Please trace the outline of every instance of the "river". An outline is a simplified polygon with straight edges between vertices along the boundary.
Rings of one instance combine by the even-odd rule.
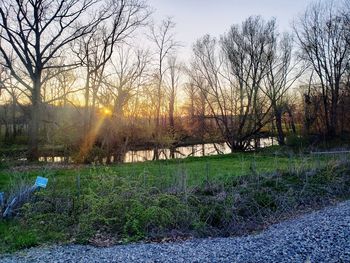
[[[175,158],[184,158],[193,156],[195,157],[206,156],[231,153],[231,150],[226,143],[208,143],[204,144],[200,144],[189,146],[175,148]],[[153,159],[153,150],[139,150],[135,151],[128,151],[124,159],[124,163],[129,163],[149,161]],[[276,138],[264,138],[260,139],[260,148],[271,146],[277,144]],[[160,157],[159,159],[163,160],[167,159],[171,159],[170,149],[160,149]]]
[[[185,158],[193,156],[193,157],[208,156],[213,155],[226,154],[231,153],[231,150],[226,143],[207,143],[205,144],[200,144],[189,146],[179,147],[175,148],[175,152],[174,154],[175,158]],[[153,159],[153,150],[133,150],[127,152],[124,158],[124,163],[130,163],[150,161]],[[260,148],[271,146],[277,144],[276,138],[260,138]],[[40,157],[39,161],[53,163],[51,162],[57,163],[64,162],[65,158],[60,156],[48,157]],[[166,148],[164,149],[160,149],[160,154],[159,159],[162,160],[171,159],[171,154],[170,149]],[[73,162],[71,158],[68,158],[68,162]]]

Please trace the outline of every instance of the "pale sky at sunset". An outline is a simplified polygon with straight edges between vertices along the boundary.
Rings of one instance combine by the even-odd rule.
[[[191,47],[195,40],[207,33],[217,37],[227,31],[232,24],[240,23],[245,19],[251,15],[260,15],[266,19],[273,17],[277,19],[280,31],[288,31],[293,20],[296,16],[304,11],[309,3],[314,2],[311,0],[149,0],[149,3],[155,10],[153,17],[158,21],[167,16],[173,17],[173,19],[176,24],[176,32],[177,40],[182,42],[185,46],[180,52],[180,57],[188,57],[190,53]]]

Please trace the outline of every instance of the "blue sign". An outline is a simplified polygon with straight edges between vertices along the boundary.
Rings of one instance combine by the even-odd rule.
[[[46,178],[38,176],[35,182],[35,186],[43,188],[46,188],[48,182],[48,178]]]

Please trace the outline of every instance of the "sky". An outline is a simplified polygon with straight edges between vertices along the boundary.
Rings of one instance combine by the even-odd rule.
[[[172,17],[176,25],[176,39],[182,43],[184,47],[179,50],[179,54],[182,59],[188,59],[191,53],[192,44],[203,35],[208,34],[218,37],[227,31],[234,24],[239,24],[251,15],[260,15],[266,19],[275,17],[279,26],[280,31],[290,31],[292,20],[303,12],[312,0],[148,0],[149,3],[154,10],[153,18],[155,22],[159,21],[168,16]]]

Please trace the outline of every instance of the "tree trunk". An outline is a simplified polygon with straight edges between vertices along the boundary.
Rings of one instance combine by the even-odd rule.
[[[170,99],[169,106],[169,125],[172,137],[174,137],[175,133],[174,118],[175,104],[175,100],[173,95]]]
[[[337,113],[338,107],[338,98],[339,88],[335,87],[334,89],[336,90],[332,91],[331,111],[330,116],[330,125],[328,133],[328,134],[332,139],[336,134],[337,136],[337,117],[338,111]]]
[[[275,118],[277,133],[277,138],[279,145],[285,145],[284,138],[284,136],[282,124],[282,115],[281,110],[277,109],[275,109]]]
[[[12,138],[15,139],[17,135],[17,131],[16,118],[16,101],[14,97],[13,96],[12,107],[12,128],[13,126],[12,134]]]
[[[155,146],[153,152],[153,160],[159,160],[160,152],[159,154],[160,135],[160,120],[161,102],[161,90],[162,78],[160,78],[160,80],[158,84],[157,95],[157,105],[155,123],[155,137],[154,135],[155,141]],[[162,71],[160,69],[160,75]]]
[[[84,111],[83,130],[83,138],[85,139],[88,133],[90,127],[88,122],[89,120],[89,106],[90,88],[90,79],[89,68],[87,68],[86,83],[85,82],[84,105]]]
[[[41,93],[40,95],[41,87],[41,79],[40,74],[35,80],[34,82],[32,94],[32,102],[30,115],[29,132],[29,146],[27,158],[29,162],[35,162],[39,160],[39,151],[38,147],[39,141],[39,132],[40,120],[41,98]]]
[[[296,128],[295,124],[292,110],[288,108],[288,113],[290,121],[289,120],[290,124],[293,134],[294,134],[298,133],[296,132]]]
[[[175,159],[175,157],[176,147],[173,145],[171,145],[169,150],[170,152],[170,159]]]

